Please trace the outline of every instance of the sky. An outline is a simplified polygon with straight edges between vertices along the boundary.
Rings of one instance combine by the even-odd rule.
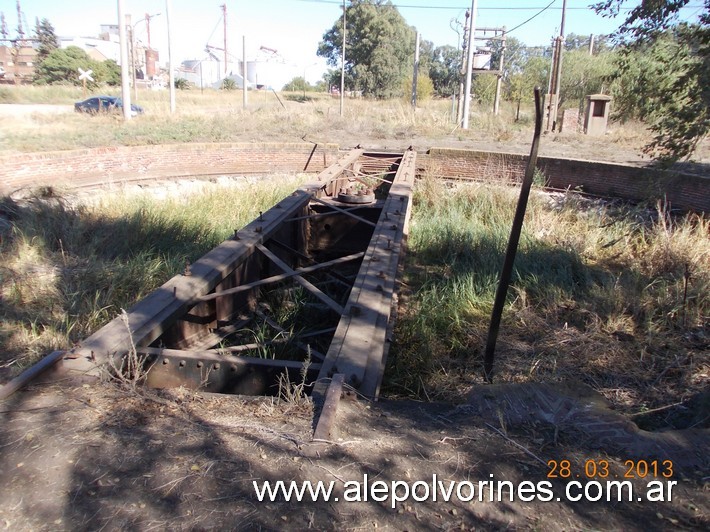
[[[230,53],[241,60],[243,37],[246,37],[247,60],[270,58],[285,63],[312,82],[319,80],[327,67],[323,58],[316,57],[316,49],[323,35],[342,14],[342,2],[334,0],[172,0],[171,9],[174,61],[177,65],[184,59],[202,59],[206,57],[205,45],[223,48],[222,4],[227,5],[227,47]],[[476,27],[507,27],[511,34],[529,46],[548,45],[553,36],[559,34],[563,0],[478,0]],[[101,24],[118,24],[117,0],[19,0],[30,29],[34,27],[35,18],[48,18],[59,36],[97,36]],[[422,38],[433,42],[435,46],[448,44],[457,47],[459,36],[452,28],[456,19],[463,22],[466,9],[471,7],[471,0],[393,0],[408,24],[416,27]],[[136,39],[146,42],[145,14],[155,15],[150,21],[151,45],[159,50],[161,65],[167,61],[166,0],[123,0],[123,12],[132,16]],[[589,6],[594,0],[567,0],[565,34],[609,34],[617,28],[622,20],[600,17]],[[16,0],[0,0],[0,11],[4,12],[12,38],[17,26]],[[692,7],[683,9],[682,19],[694,19],[702,10],[702,0],[690,1]],[[263,46],[277,51],[277,57],[260,50]],[[632,7],[640,2],[631,0],[627,4]]]

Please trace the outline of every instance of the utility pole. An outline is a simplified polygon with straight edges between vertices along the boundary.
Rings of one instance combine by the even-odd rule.
[[[223,36],[224,44],[224,62],[225,60],[224,70],[225,78],[228,71],[228,63],[227,30],[227,8],[226,3],[221,6],[223,11],[223,28],[224,38]]]
[[[594,47],[594,34],[590,34],[589,43],[589,55],[591,56],[593,55]]]
[[[160,13],[153,15],[152,16],[147,13],[145,13],[146,29],[148,50],[152,50],[151,44],[150,31],[150,19],[154,16],[156,16],[160,14]]]
[[[506,34],[505,36],[506,29],[504,25],[503,29],[501,43],[501,50],[499,66],[499,72],[497,76],[496,88],[494,104],[494,115],[498,115],[499,113],[501,91],[504,65],[504,60],[506,44]]]
[[[416,109],[417,105],[417,92],[418,74],[420,58],[420,34],[418,31],[416,34],[415,53],[414,64],[411,101],[413,109],[417,110]]]
[[[342,44],[341,72],[340,93],[340,117],[344,116],[344,94],[345,88],[344,84],[345,74],[345,59],[346,37],[346,7],[345,0],[343,0],[343,21]]]
[[[119,36],[121,71],[122,102],[123,116],[125,120],[131,120],[131,98],[129,81],[127,45],[126,24],[126,20],[123,14],[123,0],[117,0]]]
[[[456,122],[459,126],[462,122],[463,114],[464,83],[464,80],[467,67],[466,58],[467,60],[467,49],[469,42],[468,37],[469,21],[470,13],[467,9],[465,16],[465,19],[463,35],[463,41],[461,53],[461,65],[459,73],[459,89],[457,105],[457,118]]]
[[[246,44],[246,37],[247,36],[243,35],[243,48],[242,67],[243,89],[243,108],[246,109],[247,107],[247,98],[248,100],[247,91],[247,83],[248,85],[247,76],[247,67]]]
[[[175,80],[172,56],[172,32],[170,16],[172,0],[166,0],[166,19],[168,34],[168,59],[169,81],[170,103],[170,109],[171,113],[175,113],[176,109]]]
[[[562,16],[559,36],[555,40],[553,55],[553,60],[550,79],[550,88],[548,96],[548,113],[545,130],[547,132],[554,131],[557,125],[557,118],[560,90],[562,70],[562,54],[564,46],[564,31],[566,7],[566,0],[563,0]]]
[[[464,101],[463,111],[462,128],[467,130],[469,127],[469,118],[470,110],[472,71],[475,42],[474,38],[477,12],[477,0],[472,0],[472,4],[469,31],[469,46],[467,52],[467,59]]]

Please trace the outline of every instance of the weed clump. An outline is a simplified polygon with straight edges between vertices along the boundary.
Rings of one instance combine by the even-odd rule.
[[[579,378],[601,392],[619,408],[630,411],[680,400],[708,385],[707,329],[710,312],[710,223],[705,215],[671,216],[662,204],[652,208],[584,198],[574,193],[552,194],[538,192],[531,195],[496,353],[496,380],[501,381],[554,381]],[[482,383],[482,356],[497,282],[517,198],[517,191],[506,187],[476,184],[459,184],[449,187],[426,178],[419,181],[416,193],[399,317],[385,381],[386,393],[444,400],[462,400],[472,384]]]

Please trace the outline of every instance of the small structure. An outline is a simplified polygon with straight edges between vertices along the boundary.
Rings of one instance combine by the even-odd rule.
[[[584,117],[584,130],[585,134],[598,136],[606,134],[606,132],[612,97],[600,94],[586,96],[586,105]]]

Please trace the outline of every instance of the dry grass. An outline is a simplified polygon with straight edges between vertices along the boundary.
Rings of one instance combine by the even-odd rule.
[[[192,190],[174,185],[174,191],[159,190],[158,196],[150,192],[126,191],[72,199],[66,196],[38,197],[15,201],[5,198],[0,205],[0,353],[0,366],[18,371],[52,350],[68,348],[100,327],[115,316],[121,308],[127,308],[184,268],[186,261],[194,261],[256,216],[287,195],[302,182],[301,178],[273,177],[267,181],[241,181],[196,187]]]
[[[638,207],[586,199],[573,194],[553,195],[538,193],[531,198],[497,349],[497,381],[557,380],[580,379],[602,392],[618,406],[633,412],[685,399],[710,385],[707,329],[710,319],[710,222],[705,216],[691,215],[673,219],[661,206]],[[389,392],[460,401],[472,383],[482,382],[482,356],[493,298],[518,191],[489,185],[458,185],[444,194],[440,184],[424,178],[419,184],[412,224],[403,310],[390,359]]]
[[[530,109],[524,109],[522,120],[515,122],[513,106],[504,102],[499,116],[492,116],[489,106],[473,105],[469,131],[456,128],[451,118],[452,108],[450,99],[424,101],[416,111],[402,100],[378,101],[358,99],[346,99],[344,117],[339,114],[339,100],[328,95],[311,93],[309,101],[299,102],[282,93],[280,97],[283,107],[273,92],[261,91],[251,93],[247,110],[242,108],[241,91],[191,90],[177,92],[177,113],[170,115],[168,91],[139,90],[138,102],[147,113],[125,124],[119,116],[90,116],[74,113],[69,106],[83,97],[80,89],[69,87],[9,87],[0,88],[0,102],[12,103],[65,105],[67,113],[36,112],[4,116],[0,126],[0,154],[14,154],[24,152],[62,150],[90,147],[191,142],[268,141],[299,141],[304,138],[319,142],[335,142],[344,145],[406,146],[413,144],[422,150],[435,145],[464,147],[487,146],[506,151],[527,152],[532,128]],[[608,138],[597,139],[570,133],[551,135],[542,152],[582,158],[619,160],[619,148],[628,153],[628,160],[637,160],[641,148],[650,138],[643,128],[627,126],[614,127]],[[597,155],[584,155],[591,150]]]

